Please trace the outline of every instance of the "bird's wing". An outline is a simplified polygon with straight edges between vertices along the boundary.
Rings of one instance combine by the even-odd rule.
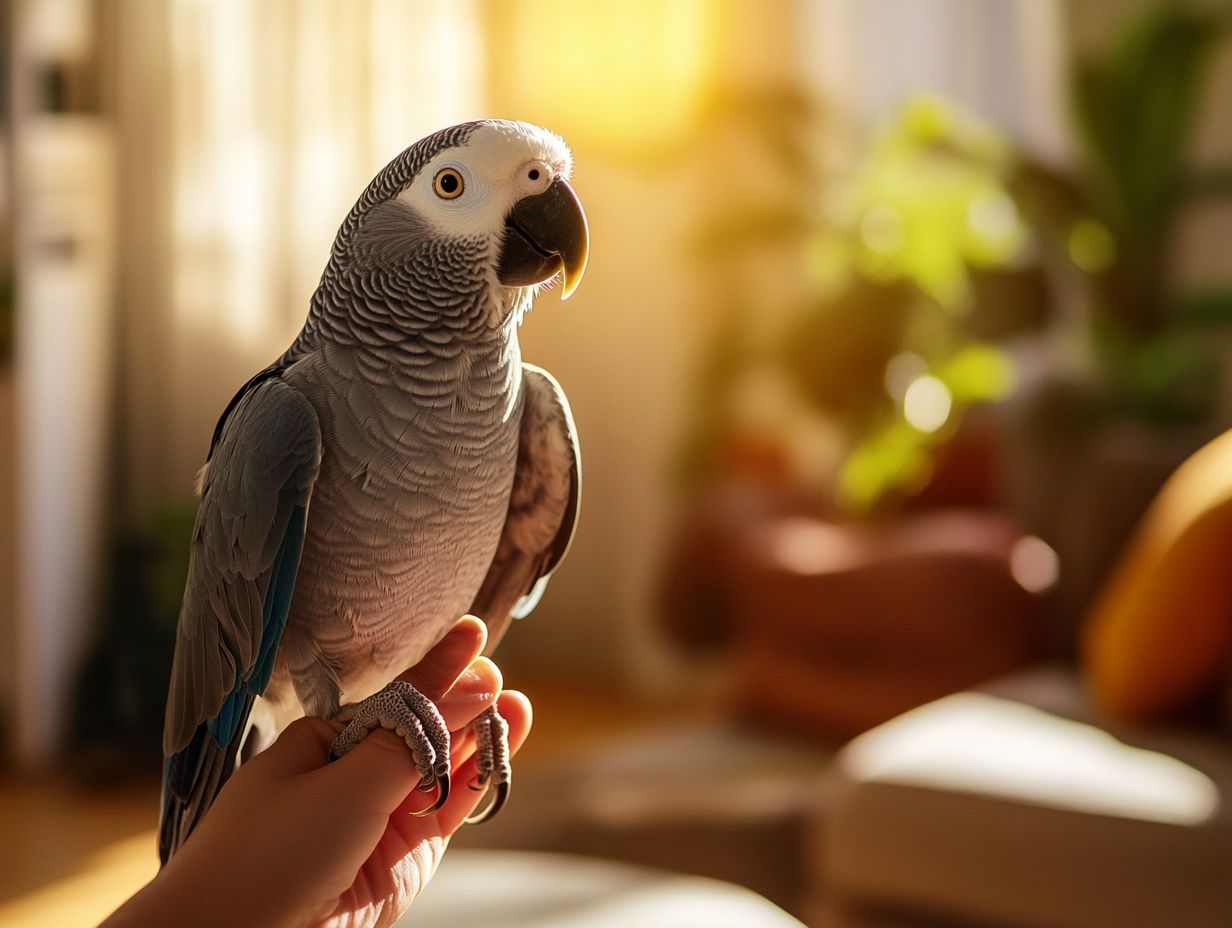
[[[165,761],[160,851],[165,861],[190,832],[231,771],[253,699],[267,687],[287,618],[302,550],[308,505],[321,461],[321,433],[315,410],[300,392],[283,381],[275,368],[252,379],[233,399],[219,423],[201,479],[201,500],[194,527],[187,583],[179,621],[163,738]]]
[[[579,445],[571,411],[561,386],[544,370],[524,364],[524,397],[517,465],[506,520],[493,562],[470,611],[485,621],[489,629],[489,653],[497,645],[512,618],[523,618],[536,606],[551,573],[565,555],[577,523],[581,480]]]

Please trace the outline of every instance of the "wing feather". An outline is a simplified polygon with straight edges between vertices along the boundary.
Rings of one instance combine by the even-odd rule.
[[[498,644],[512,618],[522,618],[535,607],[551,573],[566,554],[576,528],[581,486],[580,449],[572,414],[561,386],[545,370],[524,364],[524,396],[517,466],[506,521],[494,558],[470,611],[485,621],[489,629],[489,653]]]
[[[302,548],[307,511],[321,460],[321,432],[315,411],[303,395],[280,379],[276,370],[254,377],[229,405],[215,431],[207,466],[202,470],[201,501],[195,523],[185,595],[179,620],[163,738],[166,759],[160,851],[165,861],[191,831],[230,773],[253,700],[268,684],[287,617]]]

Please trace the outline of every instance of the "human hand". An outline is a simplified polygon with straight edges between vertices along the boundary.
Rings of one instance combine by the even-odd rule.
[[[157,877],[106,923],[107,928],[146,924],[289,926],[317,925],[346,928],[390,925],[402,915],[433,874],[450,837],[478,804],[481,794],[465,788],[475,775],[475,740],[468,725],[495,701],[509,725],[511,750],[517,751],[531,727],[531,705],[521,693],[502,691],[499,669],[480,655],[486,642],[486,628],[481,621],[467,616],[418,665],[401,676],[436,703],[454,735],[451,747],[453,790],[441,809],[418,817],[412,813],[430,808],[435,796],[415,789],[419,779],[406,743],[389,731],[378,729],[337,762],[329,763],[327,752],[342,725],[313,718],[293,722],[270,748],[241,767],[226,785],[196,831]]]

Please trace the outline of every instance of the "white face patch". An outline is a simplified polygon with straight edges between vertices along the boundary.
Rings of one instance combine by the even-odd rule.
[[[412,184],[396,197],[434,226],[445,237],[503,236],[505,219],[514,204],[523,198],[544,191],[556,177],[569,178],[573,159],[563,140],[549,131],[527,123],[508,121],[493,121],[477,127],[466,144],[443,152],[423,167]],[[460,177],[462,189],[456,196],[452,188]],[[442,175],[443,171],[457,171],[457,177]]]

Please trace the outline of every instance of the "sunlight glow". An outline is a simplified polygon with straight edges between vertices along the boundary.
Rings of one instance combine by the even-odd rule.
[[[260,356],[281,349],[298,328],[340,221],[376,170],[421,136],[442,126],[481,115],[481,29],[477,5],[459,0],[377,0],[359,7],[348,0],[322,0],[309,4],[272,4],[257,0],[171,0],[168,11],[174,53],[170,56],[175,136],[172,162],[174,294],[177,321],[196,336],[207,335]]]
[[[844,753],[846,767],[857,780],[886,782],[986,795],[1058,809],[1179,825],[1197,825],[1209,820],[1220,808],[1219,788],[1205,773],[1169,755],[1123,743],[1097,727],[1059,717],[1027,705],[978,693],[960,693],[913,711],[854,740]]]
[[[213,10],[191,0],[180,0],[171,8],[177,80],[173,82],[175,97],[175,216],[174,293],[176,308],[184,319],[221,327],[240,343],[249,346],[265,335],[271,320],[264,244],[270,237],[267,192],[270,188],[269,148],[262,143],[262,124],[251,89],[258,81],[254,66],[258,43],[255,19],[243,4],[221,4]],[[216,149],[202,142],[211,135],[227,142]]]
[[[10,928],[40,928],[44,926],[97,924],[157,873],[157,859],[153,852],[158,836],[152,829],[116,841],[89,855],[76,870],[61,878],[22,895],[0,902],[0,923]]]
[[[700,103],[717,5],[698,0],[676,0],[666,3],[637,0],[608,4],[579,4],[570,0],[537,0],[533,3],[507,3],[500,24],[500,43],[507,52],[507,71],[492,82],[500,102],[517,107],[523,116],[554,127],[572,139],[612,148],[644,150],[677,138],[695,118]]]

